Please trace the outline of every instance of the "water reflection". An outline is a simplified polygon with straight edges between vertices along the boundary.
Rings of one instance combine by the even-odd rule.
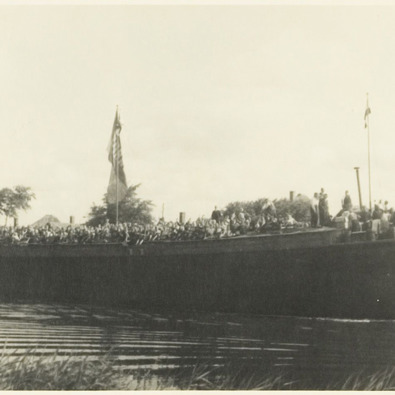
[[[1,304],[0,309],[0,347],[4,348],[3,353],[15,356],[22,355],[28,351],[42,355],[57,352],[57,358],[61,359],[71,354],[94,360],[110,352],[114,357],[114,366],[118,369],[153,369],[157,370],[183,368],[202,363],[219,368],[231,365],[238,366],[248,372],[272,372],[298,379],[302,377],[311,381],[313,387],[339,373],[346,375],[362,370],[372,372],[391,366],[395,361],[395,321],[348,320],[284,317],[248,316],[229,314],[192,314],[183,315],[175,313],[151,314],[139,311],[92,308],[81,306]]]

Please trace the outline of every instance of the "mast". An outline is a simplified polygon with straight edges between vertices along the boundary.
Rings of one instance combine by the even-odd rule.
[[[362,204],[361,189],[360,184],[359,171],[359,167],[354,167],[354,168],[356,171],[357,182],[358,188],[359,198],[360,210],[362,210]]]
[[[116,140],[116,225],[118,225],[119,211],[118,205],[119,205],[118,187],[119,167],[119,156],[118,137]],[[117,107],[116,111],[117,117],[117,119],[119,119],[118,110],[118,104]]]
[[[372,208],[371,189],[371,175],[370,154],[370,134],[369,119],[369,115],[371,111],[369,107],[368,94],[367,92],[367,98],[365,116],[365,128],[367,128],[368,148],[368,171],[369,191],[369,209],[371,212]]]

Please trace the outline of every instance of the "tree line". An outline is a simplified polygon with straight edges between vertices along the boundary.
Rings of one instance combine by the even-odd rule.
[[[153,205],[152,201],[141,199],[136,192],[141,184],[130,186],[124,199],[119,203],[118,210],[118,215],[119,221],[124,223],[131,222],[143,225],[153,223],[154,218],[152,213]],[[16,219],[20,210],[27,210],[31,208],[31,201],[36,198],[30,187],[19,185],[12,188],[4,188],[0,190],[0,214],[5,217],[5,225],[6,227],[10,218]],[[274,200],[273,202],[276,209],[278,218],[285,218],[290,214],[297,222],[308,222],[310,218],[310,201],[308,197],[303,195],[299,195],[292,201],[284,198]],[[102,204],[97,205],[93,204],[90,209],[86,225],[93,226],[103,225],[108,222],[112,223],[116,223],[116,205],[108,202],[106,193],[102,199]],[[263,198],[252,201],[238,201],[229,203],[223,210],[224,214],[229,216],[233,213],[237,213],[242,210],[253,217],[258,216],[262,213],[262,208],[268,199]]]
[[[143,225],[153,223],[153,217],[152,213],[153,203],[149,200],[142,200],[137,195],[137,190],[140,185],[136,185],[128,188],[127,194],[124,200],[119,203],[118,213],[119,217],[119,222],[133,222]],[[276,209],[278,219],[286,219],[289,215],[298,222],[305,223],[310,222],[310,200],[307,196],[299,194],[295,199],[291,201],[285,198],[275,199],[273,203]],[[116,205],[108,203],[106,194],[105,194],[100,205],[93,204],[88,215],[87,225],[92,226],[104,225],[108,221],[115,224],[116,218]],[[261,215],[264,207],[267,202],[268,198],[262,198],[252,201],[238,201],[227,204],[222,213],[230,217],[233,213],[237,213],[243,211],[253,217],[257,217]]]

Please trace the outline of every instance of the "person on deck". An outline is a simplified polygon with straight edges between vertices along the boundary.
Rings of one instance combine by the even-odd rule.
[[[360,211],[359,218],[362,225],[362,229],[363,231],[367,231],[370,228],[371,224],[371,215],[370,213],[365,206],[362,206],[361,213]]]
[[[329,210],[328,196],[325,192],[322,196],[322,198],[320,195],[319,204],[319,212],[320,224],[323,226],[329,226],[331,221],[330,219]]]
[[[321,188],[319,196],[319,200],[322,200],[324,198],[325,192],[324,188]]]
[[[311,216],[311,225],[312,227],[316,227],[319,226],[320,222],[319,221],[319,202],[318,193],[314,193],[314,195],[312,199],[311,200],[310,210]]]
[[[261,211],[267,215],[274,217],[278,216],[277,215],[277,213],[276,208],[274,204],[270,199],[266,199],[262,207],[262,209]]]
[[[221,211],[217,209],[217,206],[215,206],[214,210],[211,215],[211,219],[217,222],[218,223],[220,222],[221,218]]]
[[[245,215],[244,210],[245,209],[241,208],[237,216],[237,218],[239,221],[240,222],[244,222],[245,218]]]
[[[345,191],[345,195],[342,201],[342,207],[344,211],[351,211],[352,207],[352,203],[351,198],[349,194],[349,191]]]

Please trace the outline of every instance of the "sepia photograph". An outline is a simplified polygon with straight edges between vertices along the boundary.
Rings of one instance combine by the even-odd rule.
[[[196,390],[255,391],[357,391],[395,390],[395,187],[392,183],[395,164],[395,1],[265,0],[171,0],[167,1],[107,0],[0,0],[0,165],[0,391],[192,391]]]

